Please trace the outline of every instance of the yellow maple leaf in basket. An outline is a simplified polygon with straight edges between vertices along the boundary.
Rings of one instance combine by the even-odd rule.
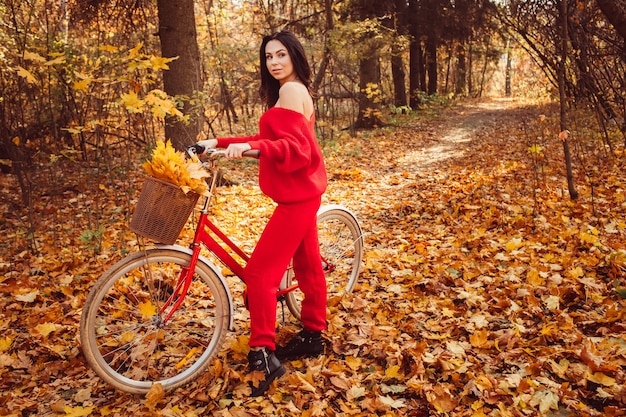
[[[196,155],[192,158],[186,158],[184,153],[175,150],[169,140],[166,142],[158,140],[149,160],[142,165],[148,174],[153,177],[179,186],[186,195],[190,190],[201,195],[206,195],[208,192],[208,187],[205,180],[210,174],[205,170]]]

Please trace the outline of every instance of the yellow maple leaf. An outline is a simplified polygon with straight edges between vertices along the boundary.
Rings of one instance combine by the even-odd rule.
[[[46,59],[37,53],[35,52],[25,51],[24,54],[24,59],[36,62],[42,63],[46,61]]]
[[[178,57],[171,58],[163,57],[159,57],[153,56],[150,58],[151,68],[154,70],[161,70],[159,69],[168,70],[169,68],[168,63],[176,59],[178,59]]]
[[[351,356],[345,357],[345,361],[348,367],[353,370],[359,370],[361,367],[362,362],[360,358],[358,358]]]
[[[546,280],[540,276],[539,272],[535,269],[530,269],[527,273],[527,282],[532,285],[537,286],[541,286],[545,284]]]
[[[65,406],[64,408],[65,414],[66,412],[65,417],[82,417],[89,416],[92,412],[94,410],[95,406],[91,406],[85,407],[79,406],[75,407]]]
[[[390,367],[385,370],[385,377],[390,379],[393,378],[397,378],[401,376],[400,372],[399,374],[400,367],[397,365],[395,365]]]
[[[303,391],[312,392],[316,392],[317,390],[311,373],[304,374],[300,372],[295,372],[295,378],[298,383],[298,389]],[[292,377],[292,382],[294,382],[293,379]]]
[[[481,347],[485,345],[487,343],[488,339],[488,333],[486,329],[482,329],[470,335],[470,344],[475,347]]]
[[[183,114],[176,108],[176,104],[173,98],[169,97],[165,92],[159,89],[152,89],[146,96],[145,102],[151,106],[151,111],[156,117],[163,118],[168,114],[173,115]]]
[[[13,342],[13,338],[9,336],[8,336],[4,338],[0,338],[0,352],[5,352],[9,350]]]
[[[90,80],[88,79],[83,79],[81,80],[75,81],[73,84],[73,89],[77,91],[86,91],[90,83]]]
[[[37,80],[31,72],[20,66],[17,66],[17,75],[23,78],[30,84],[37,84]]]
[[[579,237],[581,241],[597,247],[601,246],[597,235],[598,234],[597,230],[593,229],[590,233],[582,231],[580,232]]]
[[[135,338],[135,333],[130,331],[125,331],[127,332],[123,332],[120,336],[120,341],[123,343],[127,344],[132,342]]]
[[[121,101],[125,108],[131,113],[138,113],[142,111],[144,105],[144,101],[139,98],[135,92],[131,92],[129,93],[121,95]]]
[[[248,343],[249,341],[249,337],[247,336],[241,335],[243,336],[239,336],[236,340],[231,343],[230,348],[231,351],[242,354],[247,354],[248,350],[249,352],[249,347]]]
[[[66,61],[65,56],[58,56],[58,57],[48,61],[43,65],[50,66],[51,66],[59,64],[62,64]]]
[[[436,386],[433,391],[428,393],[426,397],[429,403],[434,406],[435,409],[440,412],[445,413],[452,411],[456,407],[457,403],[452,394],[442,387]]]
[[[203,179],[209,176],[208,172],[204,169],[200,163],[194,162],[193,163],[187,164],[187,171],[189,175],[190,179]]]
[[[43,323],[36,326],[35,329],[38,333],[45,337],[49,336],[48,335],[61,327],[60,325],[53,323]]]
[[[144,318],[149,318],[153,317],[156,313],[156,306],[150,301],[145,301],[147,302],[140,303],[139,306],[139,310]]]
[[[568,270],[567,273],[571,278],[575,279],[584,276],[584,271],[581,266],[577,266]]]
[[[521,237],[514,237],[506,243],[505,248],[507,252],[510,252],[519,248],[524,245],[523,244],[522,239]]]
[[[567,379],[566,373],[569,367],[570,363],[567,359],[561,359],[558,363],[554,360],[552,359],[548,359],[547,363],[550,367],[552,371],[553,372],[561,378],[563,379]]]
[[[610,377],[605,374],[601,372],[593,372],[595,373],[588,372],[586,376],[587,380],[595,383],[598,384],[609,387],[614,385],[616,384],[616,380],[614,378]]]
[[[543,326],[541,330],[541,334],[544,336],[551,336],[558,335],[559,329],[557,325],[555,324],[550,324]]]

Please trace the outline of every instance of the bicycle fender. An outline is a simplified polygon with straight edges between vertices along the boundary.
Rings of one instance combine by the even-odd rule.
[[[227,295],[229,303],[230,312],[229,329],[230,331],[234,330],[234,306],[233,297],[226,281],[219,268],[216,266],[203,255],[199,255],[198,262],[203,264],[210,269],[216,274],[220,281]],[[190,255],[191,256],[193,252],[190,248],[179,245],[166,245],[157,243],[156,246],[161,249],[170,249],[182,252]]]
[[[339,204],[328,204],[320,206],[317,212],[317,217],[329,211],[337,209],[343,211],[352,217],[357,225],[359,230],[359,236],[363,236],[362,228],[355,214],[350,210],[344,206]]]

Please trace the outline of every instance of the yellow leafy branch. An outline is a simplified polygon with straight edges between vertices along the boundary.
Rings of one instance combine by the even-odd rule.
[[[159,139],[151,155],[151,160],[145,162],[142,166],[150,176],[179,186],[185,194],[191,191],[201,195],[206,195],[208,192],[208,187],[205,180],[209,175],[207,171],[201,165],[197,157],[190,159],[186,158],[183,152],[176,151],[169,140],[166,143]]]

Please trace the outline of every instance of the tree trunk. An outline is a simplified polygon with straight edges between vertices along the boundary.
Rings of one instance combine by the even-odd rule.
[[[422,84],[423,64],[423,51],[421,39],[420,10],[418,0],[408,0],[405,19],[407,26],[408,34],[410,35],[409,52],[409,106],[413,109],[417,109],[421,103],[419,92],[424,90],[424,84]]]
[[[512,78],[512,51],[510,45],[510,40],[507,36],[506,43],[506,57],[505,80],[505,96],[509,98],[512,94],[512,84],[511,86]]]
[[[484,56],[483,64],[481,72],[481,79],[479,87],[478,97],[482,97],[485,85],[485,81],[488,67],[489,60],[488,59],[488,55],[487,51],[488,51],[489,42],[488,40],[486,50]],[[472,78],[472,74],[470,74],[470,79]]]
[[[455,93],[458,96],[464,96],[468,93],[467,76],[467,56],[464,41],[459,41],[456,49],[457,51],[457,57],[458,61],[457,74]],[[471,92],[471,86],[470,89]]]
[[[391,60],[391,65],[392,75],[394,87],[394,105],[397,107],[402,107],[407,105],[407,100],[405,82],[405,74],[403,61],[401,54],[392,55]]]
[[[422,91],[421,77],[422,73],[422,49],[420,41],[413,38],[410,43],[409,48],[409,104],[412,109],[416,109],[421,103],[419,92]]]
[[[353,128],[360,129],[369,129],[383,124],[380,118],[380,110],[382,94],[381,90],[380,79],[379,46],[377,42],[372,42],[375,34],[362,33],[361,55],[359,62],[359,82],[358,103],[359,107],[357,119]],[[354,3],[354,16],[360,20],[364,20],[377,17],[378,8],[376,4],[364,0],[360,0]]]
[[[560,104],[560,128],[561,132],[560,137],[563,143],[567,182],[571,201],[578,199],[578,193],[574,186],[572,161],[567,130],[568,121],[567,120],[567,101],[565,85],[566,79],[566,67],[568,48],[568,13],[566,0],[561,0],[560,11],[561,36],[560,49],[561,59],[559,63],[558,73]]]
[[[165,135],[176,149],[183,150],[189,145],[195,143],[196,139],[202,128],[202,108],[195,99],[198,91],[202,90],[203,85],[201,64],[196,32],[194,6],[194,0],[157,0],[159,27],[158,33],[161,43],[161,52],[163,57],[179,57],[169,64],[170,69],[163,73],[164,91],[171,96],[174,96],[183,103],[182,112],[190,118],[187,122],[172,118],[166,118]]]
[[[325,14],[325,23],[324,44],[324,54],[323,56],[312,83],[312,89],[317,92],[321,85],[325,75],[327,68],[332,56],[330,41],[330,35],[334,27],[333,12],[332,8],[333,4],[333,0],[324,0]]]
[[[380,65],[378,55],[367,58],[361,58],[359,65],[360,80],[359,83],[359,111],[357,120],[354,127],[357,129],[369,129],[383,124],[379,116],[381,92],[380,89]]]
[[[403,57],[403,50],[395,40],[391,46],[391,67],[394,89],[394,105],[397,107],[403,107],[407,105],[406,84],[406,78]],[[390,19],[392,25],[391,29],[395,31],[397,37],[403,36],[408,34],[407,21],[406,17],[407,5],[406,0],[394,0],[394,10],[393,19]]]
[[[437,93],[438,82],[437,63],[437,54],[438,42],[433,35],[429,37],[426,43],[427,59],[428,86],[427,91],[429,95],[433,95]]]

